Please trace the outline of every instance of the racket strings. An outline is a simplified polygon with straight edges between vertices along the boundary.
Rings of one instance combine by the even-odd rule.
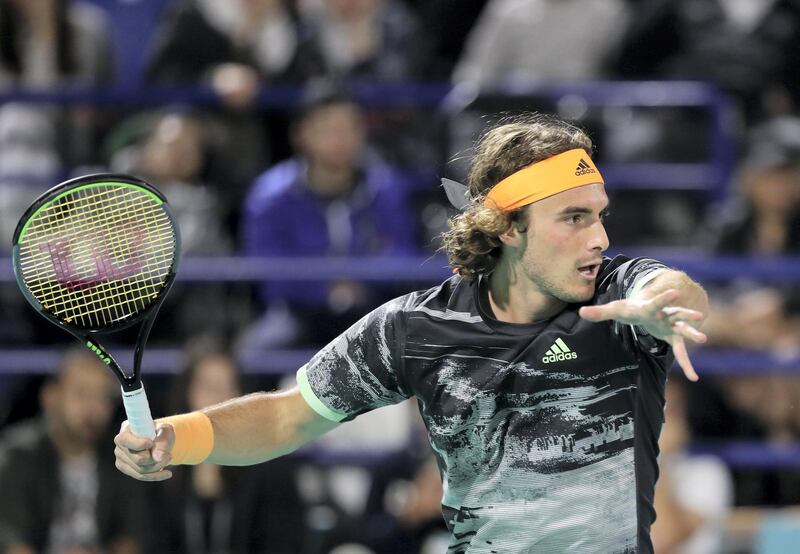
[[[126,202],[122,207],[118,205],[104,212],[100,209],[95,210],[94,218],[89,212],[80,212],[81,206],[73,201],[64,202],[64,204],[52,206],[52,209],[45,208],[38,214],[42,219],[38,226],[33,224],[28,231],[28,235],[36,235],[38,230],[41,235],[48,236],[52,235],[52,227],[61,224],[67,224],[71,226],[74,234],[92,233],[99,235],[108,230],[100,226],[102,214],[105,214],[104,220],[112,220],[119,217],[123,214],[133,217],[145,215],[142,209],[150,207],[143,203],[138,210],[131,206],[131,201],[135,198],[133,193],[129,192],[119,197],[120,202]],[[46,258],[38,258],[41,267],[48,267],[51,261]],[[71,219],[65,218],[63,206],[67,206],[72,210]],[[171,230],[170,222],[165,220],[164,227]],[[81,262],[80,256],[73,255],[73,260]],[[93,201],[98,202],[102,199],[98,194]],[[88,245],[87,237],[83,237]]]
[[[141,309],[145,303],[141,295],[136,294],[141,285],[147,286],[156,284],[146,277],[136,284],[135,274],[139,268],[109,267],[109,257],[123,261],[131,257],[129,252],[119,249],[126,242],[121,238],[131,234],[120,232],[116,225],[106,229],[105,235],[96,236],[86,233],[89,224],[98,227],[97,217],[90,218],[82,225],[73,229],[73,233],[82,232],[82,237],[85,242],[99,243],[100,256],[97,255],[98,249],[86,249],[90,254],[90,259],[94,267],[83,268],[84,271],[73,271],[81,268],[81,263],[87,256],[74,256],[66,261],[62,256],[52,254],[52,247],[48,245],[49,254],[57,272],[58,284],[69,288],[69,298],[63,298],[66,302],[66,311],[75,310],[79,304],[86,300],[81,287],[92,287],[103,280],[119,285],[101,294],[95,294],[96,306],[89,306],[89,315],[97,315],[98,310],[112,311],[111,317],[117,319],[127,315],[120,301],[132,300],[135,304],[134,310]],[[49,298],[45,296],[45,301],[55,299],[64,292],[59,287],[51,288]],[[95,317],[91,317],[90,322],[95,323],[102,322]],[[87,282],[85,275],[88,269],[90,277]],[[127,276],[133,277],[128,280],[119,278]],[[143,253],[139,252],[136,257],[140,258]],[[134,258],[133,263],[142,263]],[[137,242],[135,237],[129,242]],[[79,275],[76,280],[73,274]],[[68,263],[72,266],[64,267]],[[144,215],[132,212],[136,215]]]
[[[23,279],[31,293],[45,309],[67,322],[84,327],[98,328],[130,318],[148,307],[158,295],[172,269],[177,245],[172,221],[158,201],[140,189],[122,184],[102,184],[80,188],[58,197],[52,203],[41,208],[31,219],[20,246],[20,263]]]

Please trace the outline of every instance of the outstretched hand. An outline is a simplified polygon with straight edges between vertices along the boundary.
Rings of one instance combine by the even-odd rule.
[[[640,327],[654,337],[664,341],[671,345],[677,361],[689,381],[697,381],[699,377],[693,367],[686,348],[685,338],[697,343],[706,343],[707,337],[694,326],[706,319],[704,314],[699,311],[672,305],[679,295],[679,290],[669,289],[650,298],[632,298],[614,301],[601,305],[581,307],[579,314],[584,319],[595,322],[611,320]]]

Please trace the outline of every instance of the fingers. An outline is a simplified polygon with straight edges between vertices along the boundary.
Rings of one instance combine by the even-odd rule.
[[[579,311],[579,316],[589,321],[597,322],[620,318],[624,309],[624,301],[614,301],[607,304],[581,307]]]
[[[118,459],[115,462],[117,469],[126,475],[140,481],[151,482],[163,481],[170,478],[172,475],[171,471],[167,470],[162,470],[152,473],[142,474]]]
[[[157,463],[152,457],[150,451],[132,452],[117,445],[114,450],[115,457],[122,460],[133,467],[144,469],[149,469],[154,467]]]
[[[687,379],[694,382],[698,381],[699,377],[694,368],[689,357],[685,342],[687,338],[698,343],[703,343],[707,341],[707,336],[684,321],[677,321],[672,328],[675,334],[672,336],[671,343],[676,360],[683,371]]]
[[[628,299],[613,301],[606,304],[593,306],[584,306],[579,311],[579,315],[584,319],[595,322],[613,320],[629,324],[642,324],[648,321],[663,319],[662,310],[679,297],[679,290],[669,289],[649,299]]]
[[[701,321],[705,319],[705,314],[699,311],[681,307],[673,306],[668,306],[661,309],[659,313],[659,318],[673,324],[679,321]]]
[[[121,427],[121,432],[114,437],[115,448],[116,466],[122,473],[141,481],[161,481],[167,479],[172,475],[170,471],[164,469],[171,460],[171,449],[174,442],[174,432],[170,426],[159,426],[155,441],[133,435],[125,421]]]
[[[699,377],[694,368],[690,360],[683,337],[679,335],[675,335],[671,342],[676,361],[678,363],[687,379],[693,382],[699,381]]]
[[[153,447],[153,440],[135,435],[131,432],[127,420],[121,426],[120,432],[114,437],[114,443],[121,447],[126,448],[132,451],[139,451],[148,450]]]
[[[172,475],[169,470],[163,469],[169,461],[158,463],[151,459],[142,463],[139,458],[140,454],[131,453],[122,448],[117,446],[114,451],[116,459],[115,464],[118,469],[125,474],[138,480],[145,481],[159,481],[167,479]]]
[[[684,321],[678,321],[672,326],[672,330],[678,335],[680,336],[701,344],[707,342],[707,335],[706,335]]]
[[[648,303],[651,310],[655,312],[659,311],[669,306],[673,301],[677,299],[679,295],[679,291],[675,289],[668,289],[650,298]]]
[[[169,424],[159,423],[156,428],[156,436],[152,452],[153,459],[157,462],[164,463],[164,465],[171,460],[171,452],[175,442],[175,435],[173,427]]]

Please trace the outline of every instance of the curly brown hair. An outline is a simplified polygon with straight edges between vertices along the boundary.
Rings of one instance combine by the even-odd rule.
[[[468,178],[470,205],[448,221],[449,230],[443,234],[443,246],[453,271],[469,280],[493,270],[501,254],[501,242],[498,237],[508,230],[513,223],[522,221],[525,207],[505,213],[497,209],[484,207],[483,202],[490,189],[502,180],[523,168],[571,149],[582,148],[591,154],[593,145],[588,135],[578,127],[554,116],[542,114],[530,114],[505,117],[484,133],[477,143]]]

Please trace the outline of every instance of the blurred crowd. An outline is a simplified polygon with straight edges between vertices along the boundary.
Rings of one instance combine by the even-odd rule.
[[[608,173],[613,214],[607,223],[613,248],[655,254],[665,247],[698,254],[751,257],[753,262],[800,252],[800,32],[800,3],[788,0],[0,0],[0,91],[139,90],[141,98],[124,104],[2,98],[0,116],[0,256],[9,256],[12,229],[28,204],[46,189],[69,177],[95,172],[133,173],[163,190],[178,217],[185,256],[312,257],[425,257],[434,253],[451,209],[438,185],[440,175],[462,179],[471,143],[489,117],[518,109],[554,111],[592,130],[599,167],[651,167],[618,186]],[[254,468],[182,467],[166,486],[156,489],[127,482],[110,466],[109,427],[122,416],[96,359],[70,350],[51,379],[6,375],[0,377],[0,551],[13,554],[123,552],[327,552],[346,543],[381,553],[435,551],[443,523],[438,513],[440,485],[419,424],[406,406],[385,419],[409,444],[355,472],[298,458]],[[692,440],[730,439],[785,444],[800,441],[800,379],[757,367],[752,375],[730,375],[667,391],[676,398],[667,412],[656,544],[662,552],[712,552],[719,549],[721,523],[733,505],[786,506],[800,504],[800,470],[728,468],[714,459],[691,459]],[[415,283],[365,283],[354,280],[296,281],[177,285],[156,324],[152,342],[186,349],[187,366],[178,378],[153,377],[171,395],[155,393],[156,414],[198,408],[249,390],[280,386],[264,376],[244,383],[231,351],[321,346],[377,304],[409,290]],[[713,347],[758,349],[789,358],[800,353],[800,280],[775,286],[733,275],[726,283],[707,283],[715,307],[704,328]],[[669,89],[644,87],[637,105],[587,103],[578,93],[543,94],[549,84],[574,89],[596,81],[709,81],[719,92],[716,106],[660,106]],[[0,347],[65,345],[69,339],[30,310],[13,284],[0,285]],[[360,100],[364,85],[409,85],[422,82],[453,87],[442,104]],[[698,497],[681,475],[702,475],[717,502]],[[704,184],[689,186],[679,169],[709,163]],[[156,506],[162,527],[132,516],[140,502]],[[368,424],[338,439],[345,450]],[[288,93],[285,103],[264,101]]]

